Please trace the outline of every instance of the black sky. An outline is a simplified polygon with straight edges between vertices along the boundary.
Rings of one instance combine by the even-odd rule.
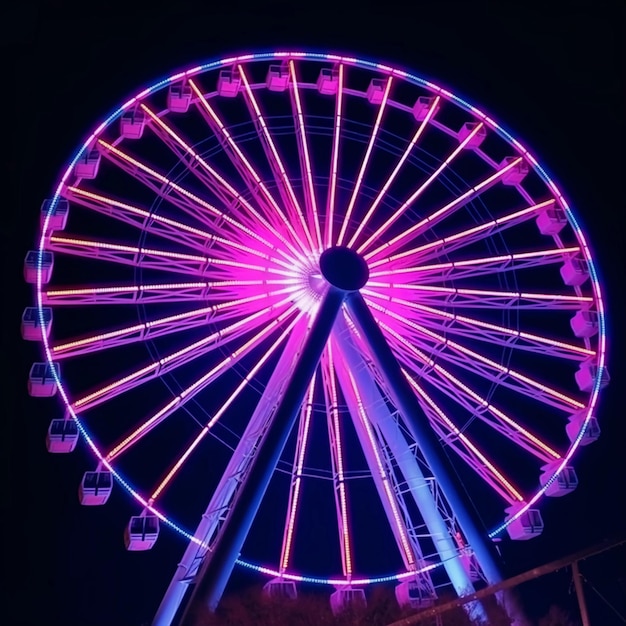
[[[112,9],[31,3],[0,17],[0,49],[4,64],[3,119],[5,189],[10,189],[2,208],[4,298],[2,336],[4,371],[3,499],[4,570],[11,579],[6,605],[7,624],[130,625],[149,620],[185,546],[167,533],[151,553],[129,554],[122,549],[121,532],[133,508],[119,489],[107,505],[96,510],[79,507],[75,491],[83,471],[92,467],[84,449],[70,456],[52,457],[45,452],[44,437],[57,400],[31,400],[25,391],[29,365],[38,358],[37,347],[20,341],[19,322],[23,308],[31,303],[31,290],[21,281],[23,255],[35,244],[41,200],[50,194],[61,168],[87,133],[111,110],[136,90],[177,69],[236,52],[294,48],[345,52],[404,66],[467,97],[508,127],[540,158],[565,191],[588,234],[604,283],[609,325],[609,369],[613,381],[602,397],[599,415],[603,435],[595,445],[581,451],[576,466],[581,485],[573,495],[548,502],[544,509],[545,535],[527,544],[502,547],[507,566],[513,574],[626,531],[626,486],[624,386],[625,237],[624,168],[624,16],[621,2],[402,2],[391,0],[377,3],[319,2],[296,7],[294,2],[256,3],[228,0],[220,9],[207,2],[202,9],[183,2],[143,4],[129,1]]]

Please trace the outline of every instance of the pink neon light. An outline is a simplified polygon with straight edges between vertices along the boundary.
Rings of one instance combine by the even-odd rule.
[[[168,125],[157,115],[153,112],[143,103],[140,107],[150,116],[152,120],[179,144],[186,152],[192,156],[197,163],[214,178],[234,197],[262,224],[279,240],[289,248],[293,253],[297,254],[296,250],[279,232],[275,230],[259,212],[255,210],[249,202],[213,168],[201,157]]]
[[[373,147],[379,131],[391,86],[392,80],[391,75],[387,81],[376,119],[364,157],[360,169],[351,198],[348,205],[340,231],[338,241],[338,245],[342,245],[348,225],[351,221],[353,209],[360,190],[365,171],[369,162]]]
[[[125,245],[63,237],[53,235],[49,238],[51,243],[74,245],[83,247],[131,253],[138,256],[145,255],[184,260],[193,261],[216,265],[221,265],[241,269],[246,269],[255,271],[273,273],[285,276],[294,276],[295,273],[291,270],[282,270],[269,266],[266,267],[224,259],[164,251],[155,249],[138,247]]]
[[[276,350],[293,328],[299,318],[296,318],[282,333],[237,387],[215,416],[206,424],[190,445],[176,462],[152,494],[151,501],[155,501],[175,476],[193,451],[223,414],[267,360]],[[274,320],[262,331],[239,348],[212,370],[214,374],[224,369],[239,357],[256,344],[271,330],[275,329],[282,319],[294,310],[295,306],[282,315],[280,319]],[[185,396],[181,394],[181,398],[188,396],[188,392]]]
[[[320,223],[314,190],[312,169],[307,141],[303,112],[300,97],[294,62],[291,59],[288,63],[292,80],[291,84],[293,97],[296,105],[299,135],[301,143],[301,148],[305,163],[304,163],[307,197],[310,207],[312,215],[312,220],[315,230],[318,245],[318,249],[322,250],[322,238],[320,228]]]
[[[363,229],[368,224],[371,217],[394,180],[417,142],[425,130],[428,123],[437,109],[440,99],[438,95],[434,99],[432,104],[427,113],[391,174],[358,226],[348,245],[349,248],[354,245]],[[366,247],[367,241],[361,246]]]
[[[200,90],[194,82],[190,79],[189,84],[196,95],[203,108],[218,127],[220,131],[239,159],[260,189],[265,197],[281,220],[283,224],[293,236],[295,242],[299,242],[300,240],[291,223],[269,191],[249,161],[245,156]]]
[[[143,375],[157,370],[159,366],[163,366],[177,358],[210,343],[219,337],[225,337],[234,330],[246,324],[250,324],[255,319],[270,312],[274,309],[290,301],[289,297],[283,301],[256,312],[253,314],[236,322],[231,325],[179,350],[116,381],[78,400],[74,404],[75,409],[80,407],[123,385],[128,382],[135,380]]]
[[[131,334],[164,325],[176,321],[180,321],[194,317],[203,316],[226,309],[233,308],[246,304],[260,300],[264,300],[273,295],[277,295],[283,293],[288,290],[280,290],[272,292],[266,293],[261,293],[251,296],[178,314],[165,317],[140,324],[131,326],[106,333],[96,335],[58,345],[52,347],[52,352],[62,352],[76,347],[88,345],[109,339]]]
[[[477,226],[455,234],[394,255],[379,260],[369,264],[370,270],[388,262],[394,261],[411,256],[416,256],[425,251],[433,248],[437,249],[447,244],[481,232],[487,231],[496,226],[504,224],[515,219],[532,213],[555,203],[554,199],[549,200],[515,212],[500,218],[495,219]]]
[[[561,458],[558,453],[515,421],[493,406],[484,398],[463,383],[443,367],[430,359],[422,352],[398,333],[392,331],[388,325],[384,324],[388,331],[412,353],[419,357],[420,361],[430,366],[468,395],[480,406],[484,407],[515,429],[553,458]],[[379,306],[374,303],[369,302],[371,307],[421,332],[425,332],[438,341],[441,337],[435,333],[429,332],[421,326],[389,310]]]
[[[174,411],[180,405],[184,404],[184,400],[190,398],[208,381],[213,377],[218,376],[227,365],[232,364],[232,357],[228,357],[193,384],[182,392],[134,431],[109,452],[105,459],[112,460],[128,449],[154,428]],[[292,313],[295,308],[291,308],[280,316],[275,321],[264,328],[251,339],[245,346],[248,347],[257,341],[261,341],[274,327]],[[292,329],[298,318],[289,325],[288,330]],[[237,356],[243,355],[243,350],[237,351]],[[206,427],[210,428],[212,423]],[[265,361],[266,356],[261,362]]]
[[[462,431],[461,432],[432,399],[412,378],[404,369],[403,374],[412,387],[428,404],[431,408],[446,425],[480,461],[507,491],[513,499],[523,503],[523,497],[517,489],[504,476],[495,466]]]
[[[351,387],[357,403],[359,418],[366,432],[370,444],[370,448],[374,454],[377,466],[383,485],[387,500],[392,510],[395,525],[400,537],[400,541],[405,555],[406,561],[412,567],[415,563],[415,558],[407,537],[405,526],[400,515],[395,497],[392,493],[389,481],[389,476],[382,462],[377,442],[373,433],[371,424],[366,414],[362,398],[355,380],[351,371],[347,372],[349,378]]]
[[[302,231],[307,240],[311,250],[316,248],[306,222],[301,208],[298,202],[283,164],[260,109],[257,103],[242,66],[238,64],[238,70],[241,77],[245,92],[250,103],[254,110],[266,141],[272,155],[275,163],[279,170],[283,183],[288,194],[293,207],[300,221],[302,227]]]
[[[483,189],[496,181],[511,169],[519,164],[523,159],[520,157],[498,171],[471,189],[465,192],[454,200],[388,241],[374,250],[364,255],[364,258],[368,261],[374,257],[383,249],[391,247],[400,241],[414,235],[418,231],[435,220],[451,210],[465,203],[471,197],[477,194]],[[369,241],[374,241],[373,235]]]
[[[449,269],[468,266],[502,262],[503,261],[512,261],[529,258],[559,256],[565,254],[573,254],[581,249],[577,246],[566,248],[559,248],[547,250],[526,252],[473,259],[448,262],[414,267],[390,269],[371,273],[371,278],[392,274],[414,273],[442,269]]]
[[[327,379],[330,394],[329,428],[332,434],[331,439],[334,443],[332,447],[335,454],[337,477],[336,488],[339,492],[340,518],[343,554],[344,575],[350,577],[352,572],[351,540],[348,525],[348,513],[345,487],[344,464],[339,420],[338,399],[331,343],[326,346],[327,356]]]
[[[204,208],[214,215],[227,222],[239,230],[259,241],[269,248],[273,248],[272,244],[260,236],[251,229],[244,226],[228,214],[220,211],[210,204],[151,168],[126,154],[112,145],[99,138],[98,143],[103,146],[106,150],[138,168],[171,188],[200,207]]]
[[[45,292],[46,297],[51,298],[69,295],[96,295],[132,293],[155,291],[164,291],[171,290],[176,291],[188,289],[202,288],[211,289],[220,289],[226,287],[240,287],[269,285],[288,284],[293,284],[298,281],[294,279],[285,279],[267,280],[259,279],[257,280],[243,280],[207,281],[179,283],[116,286],[89,288],[81,288],[49,290]]]
[[[316,381],[316,373],[314,373],[311,380],[307,394],[306,401],[301,410],[301,434],[298,438],[298,448],[295,466],[295,479],[293,484],[287,521],[286,531],[281,552],[281,571],[286,570],[289,565],[295,525],[296,515],[298,508],[304,460],[309,440],[309,434],[310,424],[313,408],[313,397]]]
[[[430,185],[441,173],[456,157],[482,128],[483,125],[479,123],[457,147],[452,152],[441,164],[411,196],[370,236],[357,250],[360,253],[367,249],[371,242],[377,240],[405,211]],[[435,110],[432,106],[428,113],[432,116]]]
[[[399,298],[393,298],[396,304],[444,318],[496,331],[512,336],[516,336],[543,344],[561,348],[574,352],[591,356],[597,354],[594,350],[568,343],[550,339],[542,336],[494,324],[488,323],[478,319],[447,312],[431,307]],[[369,292],[369,295],[386,299],[386,297],[376,292]]]
[[[514,369],[508,368],[466,347],[420,325],[410,321],[387,309],[383,311],[392,317],[396,317],[408,325],[414,328],[423,334],[432,338],[442,345],[448,346],[454,350],[460,352],[477,360],[503,373],[543,391],[552,396],[560,399],[574,407],[579,408],[584,408],[584,404],[570,397],[524,375]],[[380,308],[374,303],[369,302],[370,306]]]
[[[338,165],[339,149],[339,141],[341,129],[343,98],[343,79],[344,67],[341,63],[338,68],[338,79],[336,103],[335,114],[335,120],[333,140],[331,160],[331,166],[329,192],[327,202],[327,215],[326,222],[327,230],[325,244],[327,248],[331,247],[333,242],[333,225],[335,204],[336,186]]]
[[[573,302],[592,302],[594,298],[587,296],[576,296],[557,294],[547,294],[523,292],[516,292],[455,288],[425,285],[421,285],[402,283],[388,283],[376,281],[370,281],[367,286],[389,289],[403,289],[432,292],[444,294],[474,295],[481,296],[489,296],[505,298],[537,300],[549,300]],[[364,289],[361,293],[365,293]]]

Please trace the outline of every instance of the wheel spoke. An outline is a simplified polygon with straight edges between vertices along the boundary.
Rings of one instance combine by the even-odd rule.
[[[233,392],[203,428],[167,473],[151,495],[151,502],[155,501],[170,483],[188,458],[241,393],[291,332],[301,316],[296,316],[289,325],[249,371]],[[255,347],[292,312],[288,311],[263,330],[188,388],[180,394],[178,403],[156,414],[158,418],[153,417],[142,425],[142,430],[133,438],[128,440],[123,448],[118,447],[117,455],[134,443],[142,436],[152,429],[174,411],[181,407],[207,385],[215,381],[222,372],[231,367],[249,351]]]
[[[315,390],[317,376],[314,375],[309,385],[305,402],[302,407],[298,424],[298,434],[296,442],[296,448],[292,467],[287,512],[281,548],[280,565],[280,572],[283,573],[289,568],[294,538],[296,520],[299,508],[303,474],[304,462],[310,441],[310,427],[313,410],[313,397]]]
[[[98,351],[106,350],[136,342],[142,342],[206,325],[210,321],[217,324],[238,316],[250,309],[251,302],[269,301],[292,290],[284,290],[262,293],[237,300],[232,300],[206,307],[172,315],[78,339],[66,340],[62,343],[54,344],[51,349],[54,356],[57,360],[76,357],[81,354],[92,353]]]
[[[352,194],[343,219],[339,234],[338,245],[343,245],[348,226],[351,222],[355,204],[360,193],[363,180],[381,125],[384,113],[387,103],[392,82],[392,77],[388,77],[385,86],[382,98],[377,115],[363,159],[354,186]]]
[[[297,130],[296,135],[298,141],[301,175],[304,182],[305,194],[305,204],[307,212],[307,218],[308,222],[313,224],[315,233],[316,247],[319,251],[323,248],[320,221],[315,194],[312,167],[307,138],[304,116],[296,73],[294,61],[290,59],[289,64],[289,69],[291,80],[291,85],[292,107],[296,121]],[[306,229],[306,223],[302,224]],[[298,210],[300,214],[302,210]]]
[[[284,190],[281,194],[286,207],[291,208],[295,214],[296,220],[300,225],[302,234],[306,239],[310,250],[316,249],[301,207],[297,199],[283,163],[260,108],[253,93],[243,67],[239,64],[238,68],[242,81],[251,116],[255,119],[260,136],[264,141],[262,142],[267,159],[279,184],[279,189]]]
[[[285,307],[290,301],[290,297],[280,302],[254,313],[191,344],[143,367],[82,397],[74,402],[74,408],[83,411],[115,397],[204,355],[209,350],[217,349],[225,343],[244,335],[254,329],[255,325],[266,322],[268,316],[277,314],[281,307]],[[291,305],[289,311],[295,310],[295,305]]]
[[[326,402],[328,429],[335,489],[335,499],[337,519],[341,549],[343,575],[350,579],[352,575],[353,567],[352,544],[349,524],[344,461],[344,452],[342,446],[342,430],[340,426],[337,385],[333,355],[330,343],[328,343],[322,362],[322,373]]]
[[[383,258],[369,264],[370,269],[391,263],[397,263],[403,259],[409,262],[414,259],[419,259],[422,263],[452,252],[462,247],[471,245],[488,237],[492,237],[502,232],[506,229],[521,223],[533,217],[540,211],[546,208],[554,206],[555,200],[551,199],[515,212],[483,223],[469,229],[444,237],[432,242]]]
[[[454,211],[464,206],[474,198],[494,185],[510,171],[524,160],[520,157],[509,163],[447,204],[410,227],[387,241],[380,246],[369,252],[365,253],[369,245],[378,240],[391,224],[390,219],[380,228],[373,233],[365,244],[360,247],[359,251],[364,253],[365,259],[369,262],[375,261],[379,253],[383,251],[391,254],[402,243],[412,239],[425,230],[431,228],[445,217],[449,216]],[[399,218],[409,205],[408,201],[402,208],[402,214],[399,209],[395,214]]]

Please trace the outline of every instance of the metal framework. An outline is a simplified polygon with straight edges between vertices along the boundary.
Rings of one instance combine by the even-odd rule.
[[[169,626],[201,603],[215,609],[236,563],[271,577],[270,586],[305,581],[334,586],[333,608],[339,610],[370,583],[398,580],[398,600],[426,607],[447,584],[462,596],[501,579],[489,539],[504,534],[526,540],[542,530],[537,504],[544,495],[565,495],[577,482],[570,463],[578,447],[597,437],[596,413],[600,389],[607,382],[605,324],[601,290],[587,241],[562,193],[530,152],[489,116],[452,93],[401,69],[338,55],[293,52],[245,55],[205,64],[164,79],[131,98],[97,127],[66,168],[52,197],[44,203],[39,245],[25,262],[25,278],[36,285],[36,313],[25,314],[21,330],[27,339],[41,339],[48,368],[34,368],[28,385],[34,395],[60,394],[67,420],[73,420],[94,451],[98,473],[112,473],[137,501],[139,510],[127,532],[128,549],[148,549],[157,538],[159,522],[176,530],[189,542],[155,618],[154,626]],[[476,601],[466,609],[477,622],[485,615]],[[51,442],[51,451],[71,451],[72,445]],[[197,495],[192,504],[177,496],[192,489]],[[379,558],[372,549],[374,540],[386,546]]]

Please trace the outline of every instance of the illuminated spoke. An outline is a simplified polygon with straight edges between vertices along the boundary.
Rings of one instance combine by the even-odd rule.
[[[339,402],[335,369],[330,342],[324,355],[322,370],[326,403],[328,428],[335,488],[335,501],[341,549],[343,573],[349,580],[352,575],[353,565],[351,538],[349,527],[347,495],[346,491],[345,464],[342,440],[342,430],[340,424]]]
[[[205,354],[210,350],[219,349],[224,343],[238,338],[248,333],[258,325],[267,322],[267,318],[276,314],[290,302],[289,298],[278,303],[260,310],[193,343],[145,366],[94,391],[74,402],[74,408],[83,411],[100,404],[181,366]],[[293,305],[289,310],[295,310]]]
[[[584,408],[584,404],[577,400],[513,369],[500,364],[485,356],[445,337],[418,325],[405,321],[407,327],[413,327],[419,332],[412,336],[413,341],[419,343],[431,352],[436,351],[437,356],[466,370],[482,376],[486,380],[502,385],[538,401],[555,407],[569,413],[574,410]],[[379,320],[380,325],[407,349],[412,353],[411,343],[393,330],[386,324]],[[396,320],[396,316],[388,310],[383,312]],[[370,306],[376,308],[374,304],[370,302]]]
[[[262,293],[237,300],[233,300],[214,305],[145,322],[78,339],[74,339],[53,345],[51,349],[56,359],[62,359],[88,353],[110,349],[132,343],[154,339],[158,337],[188,330],[205,325],[210,321],[214,323],[223,322],[248,311],[250,303],[262,301],[266,304],[268,300],[291,291],[283,289],[267,293]]]
[[[454,423],[421,387],[404,371],[405,376],[412,387],[416,392],[422,406],[431,417],[431,423],[434,429],[445,442],[482,478],[504,498],[510,504],[523,501],[523,497],[520,492],[503,473],[472,441],[468,436],[457,428]],[[454,444],[453,437],[461,441],[462,447]]]
[[[579,247],[574,247],[517,253],[481,258],[460,260],[414,267],[398,268],[390,268],[370,273],[371,279],[379,279],[391,275],[406,282],[425,284],[452,279],[458,280],[499,273],[506,271],[514,271],[542,266],[554,263],[560,263],[573,256],[579,251]]]
[[[285,572],[289,567],[294,537],[295,527],[301,494],[304,462],[309,444],[310,427],[313,410],[313,398],[317,376],[314,374],[309,385],[305,400],[302,406],[298,423],[298,435],[296,441],[296,448],[292,467],[287,512],[281,548],[280,571]]]
[[[403,299],[409,294],[419,294],[420,302],[432,301],[456,308],[494,309],[498,310],[507,309],[576,310],[593,302],[593,298],[589,296],[583,296],[563,294],[552,294],[460,288],[374,281],[368,281],[368,288],[362,290],[362,294],[388,300],[398,298]]]
[[[289,69],[291,80],[292,109],[294,109],[294,116],[297,121],[296,125],[297,129],[296,136],[298,140],[301,174],[304,182],[305,194],[305,204],[307,211],[307,220],[314,226],[317,245],[317,249],[322,249],[322,238],[320,225],[320,221],[315,194],[312,166],[310,157],[303,111],[295,68],[294,60],[289,60]],[[306,229],[306,224],[302,224]]]
[[[462,207],[502,179],[504,175],[522,162],[522,157],[512,161],[493,174],[482,181],[444,206],[387,241],[378,247],[364,255],[367,261],[374,261],[380,252],[385,251],[389,254],[396,250],[401,243],[414,238],[423,231],[431,228],[445,217],[449,216],[452,212]],[[383,226],[375,231],[365,244],[359,248],[359,252],[365,252],[368,246],[379,239],[383,233],[392,223],[388,220]],[[398,217],[402,214],[396,211]]]
[[[381,201],[385,196],[389,188],[397,176],[414,147],[425,130],[429,122],[435,113],[439,105],[440,97],[435,97],[424,119],[421,123],[405,150],[403,154],[372,204],[359,224],[357,229],[348,243],[348,247],[353,247],[362,231],[368,223]],[[408,202],[411,202],[419,196],[426,188],[438,175],[456,155],[453,153],[441,168],[431,176],[411,198]],[[399,209],[398,217],[403,212],[405,207],[404,206]],[[363,244],[362,248],[367,247],[369,240]],[[460,151],[464,145],[461,145],[456,152]],[[392,216],[390,224],[396,219]]]
[[[58,252],[137,267],[142,267],[195,275],[205,275],[211,266],[227,272],[244,271],[271,273],[282,276],[292,277],[296,274],[292,271],[226,259],[194,254],[180,253],[157,249],[132,246],[107,242],[87,240],[53,235],[50,239],[50,249]]]
[[[257,202],[262,203],[271,208],[271,213],[287,231],[291,233],[294,243],[300,245],[302,252],[306,250],[302,243],[289,218],[284,212],[279,203],[275,200],[268,187],[236,142],[222,121],[194,81],[190,79],[189,83],[197,98],[198,108],[206,121],[220,141],[231,161],[246,183],[249,190],[257,200]]]
[[[158,283],[134,285],[105,285],[98,287],[68,287],[49,289],[41,295],[43,304],[53,304],[58,306],[113,305],[126,305],[139,302],[146,304],[158,303],[163,304],[169,303],[205,301],[213,299],[223,300],[229,298],[237,298],[247,291],[253,296],[261,289],[277,286],[295,285],[299,279],[277,279],[273,280],[257,279],[249,280],[201,281],[170,283]]]
[[[380,129],[383,116],[387,103],[392,82],[392,77],[388,77],[385,86],[382,98],[377,115],[363,159],[356,179],[351,197],[345,212],[339,234],[338,245],[343,245],[347,229],[353,218],[352,216],[355,204],[360,193],[363,180],[372,152],[377,137]]]
[[[257,234],[254,229],[247,227],[227,213],[221,211],[211,204],[175,182],[114,146],[100,139],[98,143],[104,150],[104,155],[114,162],[123,170],[130,174],[164,199],[203,224],[209,224],[213,230],[220,220],[232,227],[237,236],[241,237],[242,243],[252,240],[261,244],[270,249],[274,249],[274,244]]]
[[[238,69],[241,77],[250,111],[254,117],[260,135],[263,139],[263,145],[267,159],[282,190],[283,201],[287,207],[291,208],[295,214],[296,219],[300,224],[302,233],[306,239],[311,251],[316,249],[303,212],[297,199],[287,173],[259,106],[251,88],[243,67],[239,64]],[[316,227],[319,234],[319,225],[316,220]]]
[[[415,259],[419,259],[422,263],[445,254],[449,254],[454,251],[500,233],[506,229],[521,223],[535,216],[541,210],[553,206],[555,202],[554,198],[489,221],[471,228],[420,246],[383,258],[369,264],[370,269],[391,263],[396,264],[400,261],[410,262]]]
[[[250,370],[234,391],[210,420],[202,429],[187,448],[170,469],[153,492],[150,499],[154,503],[174,478],[199,444],[212,429],[229,407],[246,387],[264,364],[284,341],[286,337],[293,329],[299,318],[295,318],[291,323]],[[224,368],[236,362],[251,347],[257,345],[261,338],[259,334],[226,359],[216,368],[197,381],[181,395],[180,405],[183,405],[185,401],[197,393],[201,389],[219,376],[218,368]],[[161,422],[171,410],[167,414],[158,416]],[[275,321],[272,331],[282,319]],[[150,426],[151,430],[156,424]]]
[[[235,213],[241,222],[248,221],[248,227],[253,228],[261,225],[277,240],[293,253],[297,255],[298,253],[294,246],[288,241],[229,183],[204,159],[170,126],[161,118],[149,109],[146,105],[142,104],[141,108],[154,122],[152,127],[156,134],[178,155],[180,159],[195,176],[221,199],[225,205],[232,205],[233,200],[244,208],[246,213],[239,211]],[[199,167],[195,167],[196,163]]]
[[[588,348],[495,324],[474,318],[447,312],[439,309],[402,299],[395,299],[394,303],[399,307],[410,309],[403,315],[407,316],[414,315],[410,319],[414,322],[419,319],[425,327],[463,336],[503,346],[540,353],[561,358],[567,358],[580,360],[596,354],[594,350]],[[433,323],[433,318],[439,321]]]

